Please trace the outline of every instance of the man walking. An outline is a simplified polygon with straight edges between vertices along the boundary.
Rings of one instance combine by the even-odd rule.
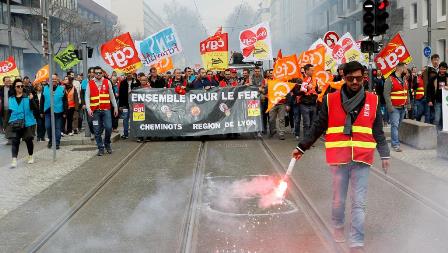
[[[308,134],[315,116],[317,112],[318,85],[316,83],[312,78],[314,72],[314,68],[312,64],[308,64],[304,66],[305,75],[306,75],[301,85],[300,94],[299,92],[300,98],[300,113],[303,119],[303,127],[304,135]]]
[[[406,64],[400,61],[397,66],[395,71],[385,82],[384,90],[384,94],[386,105],[389,115],[391,127],[391,145],[395,152],[402,152],[400,147],[400,143],[398,134],[399,128],[401,123],[404,118],[406,111],[406,107],[409,102],[408,83],[405,77],[407,71]]]
[[[128,139],[129,133],[129,95],[133,89],[140,87],[140,83],[139,80],[135,79],[134,78],[132,73],[127,73],[126,78],[120,83],[119,88],[119,93],[118,97],[119,107],[122,117],[123,121],[123,135],[120,137],[123,139]]]
[[[104,148],[108,154],[112,154],[111,142],[112,124],[112,120],[111,109],[114,108],[114,117],[118,116],[118,109],[111,83],[109,80],[103,77],[103,71],[101,67],[97,66],[94,69],[95,78],[89,81],[86,91],[86,107],[89,115],[92,119],[93,128],[98,149],[97,155],[100,156],[104,155]],[[105,131],[104,143],[103,141],[102,135],[104,129]]]
[[[351,208],[350,253],[364,252],[364,232],[366,197],[369,170],[374,160],[375,147],[381,155],[383,169],[386,173],[390,166],[390,153],[383,130],[380,106],[376,95],[365,91],[363,87],[363,77],[364,67],[357,61],[346,63],[344,70],[344,77],[345,83],[340,91],[328,94],[324,99],[319,117],[313,124],[309,134],[298,145],[292,154],[294,158],[300,159],[306,150],[326,131],[326,159],[331,168],[333,188],[332,219],[334,229],[333,233],[334,241],[340,243],[345,242],[344,224],[345,218],[345,204],[349,183],[351,187]]]
[[[60,144],[62,129],[63,117],[65,117],[68,109],[68,105],[67,96],[64,88],[60,83],[59,77],[55,73],[52,76],[52,84],[44,87],[41,97],[40,111],[45,120],[45,126],[49,140],[47,147],[51,148],[54,143],[56,145],[56,149],[60,149]],[[51,110],[51,94],[50,89],[53,89],[54,114],[55,134],[55,142],[52,138],[52,133]]]

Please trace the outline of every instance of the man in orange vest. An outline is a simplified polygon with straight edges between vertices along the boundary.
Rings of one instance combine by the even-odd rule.
[[[423,78],[421,72],[417,72],[417,82],[413,84],[413,87],[412,87],[414,95],[415,103],[414,109],[414,113],[415,119],[420,122],[423,115],[425,116],[425,123],[429,123],[430,121],[430,112],[427,100],[426,99],[426,92]]]
[[[389,115],[391,127],[391,145],[395,152],[402,152],[398,135],[399,127],[405,115],[406,109],[409,104],[408,83],[405,77],[407,70],[406,63],[400,62],[397,66],[395,72],[391,74],[385,82],[384,87],[384,96],[387,108]]]
[[[357,61],[346,63],[344,69],[344,84],[341,90],[326,95],[322,104],[322,109],[317,120],[313,124],[308,135],[298,145],[292,154],[294,158],[300,159],[306,150],[310,148],[319,137],[326,131],[326,159],[331,168],[333,184],[332,218],[334,229],[333,235],[336,242],[345,242],[344,224],[345,218],[345,202],[350,181],[352,195],[351,212],[350,252],[364,252],[364,237],[365,205],[369,170],[374,160],[375,147],[381,155],[383,169],[386,173],[390,166],[390,153],[383,130],[381,111],[377,95],[364,91],[363,82],[364,67]]]
[[[103,77],[103,71],[101,67],[98,66],[94,68],[95,79],[89,80],[86,90],[86,107],[89,116],[93,118],[92,121],[96,141],[98,149],[98,156],[104,155],[104,150],[105,148],[108,154],[112,154],[111,144],[112,122],[111,110],[113,106],[114,117],[118,117],[118,109],[111,83],[109,80]],[[102,135],[104,129],[105,133],[104,143],[103,144]]]

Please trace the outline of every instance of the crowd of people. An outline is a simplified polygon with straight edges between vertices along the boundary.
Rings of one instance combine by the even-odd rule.
[[[129,94],[133,89],[144,88],[174,88],[177,93],[182,94],[194,89],[210,90],[214,87],[232,87],[244,85],[258,87],[260,93],[263,130],[259,135],[275,136],[284,141],[288,126],[298,141],[310,133],[311,126],[322,109],[323,95],[341,88],[320,85],[313,79],[314,67],[310,63],[301,68],[303,79],[294,79],[289,81],[296,84],[289,94],[267,113],[268,101],[268,80],[273,80],[273,69],[263,70],[257,66],[252,69],[243,69],[240,77],[236,68],[217,72],[201,68],[196,71],[189,67],[165,73],[158,73],[156,68],[151,68],[149,73],[129,73],[120,77],[115,71],[109,75],[100,67],[89,67],[86,79],[81,72],[77,75],[71,70],[62,78],[55,74],[51,75],[51,82],[32,83],[29,77],[14,80],[10,77],[3,77],[4,86],[0,90],[2,116],[0,120],[0,129],[8,137],[8,144],[12,145],[12,167],[17,167],[17,155],[21,139],[26,142],[29,156],[28,162],[33,164],[33,140],[35,136],[38,142],[47,141],[48,148],[60,148],[61,137],[78,134],[85,130],[90,131],[97,144],[99,156],[112,152],[110,137],[113,132],[118,132],[119,118],[123,119],[122,139],[129,139]],[[434,54],[431,58],[432,65],[419,70],[415,67],[409,68],[405,63],[399,63],[394,73],[387,79],[383,78],[381,71],[374,71],[373,82],[369,82],[368,72],[364,71],[362,76],[353,80],[360,83],[366,91],[371,91],[379,96],[383,124],[391,126],[392,149],[401,152],[398,136],[398,128],[403,118],[413,119],[436,125],[440,130],[442,126],[441,93],[443,88],[447,89],[447,64]],[[53,88],[55,140],[52,139],[51,112],[50,107],[51,93]],[[344,64],[339,66],[332,80],[340,82],[344,78]],[[87,121],[88,129],[83,129],[83,120]],[[137,138],[139,143],[150,139]],[[101,138],[104,130],[104,140]]]

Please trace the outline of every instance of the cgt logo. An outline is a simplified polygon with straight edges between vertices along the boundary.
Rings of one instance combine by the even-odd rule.
[[[377,63],[382,70],[391,68],[395,68],[398,64],[400,60],[401,59],[405,56],[407,51],[405,47],[406,46],[400,45],[383,58],[384,57],[378,57],[376,60]]]
[[[136,54],[136,53],[133,48],[128,46],[120,49],[112,53],[108,52],[105,53],[104,57],[109,65],[113,67],[118,66],[116,67],[122,68],[128,65],[130,59],[133,59]]]
[[[14,69],[15,69],[15,65],[12,62],[8,61],[4,61],[3,63],[5,64],[0,65],[0,73],[4,73],[9,72]]]

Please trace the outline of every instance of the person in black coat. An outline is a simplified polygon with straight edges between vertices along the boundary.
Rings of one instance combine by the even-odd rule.
[[[150,85],[153,88],[165,88],[166,86],[166,84],[165,79],[158,75],[157,70],[155,67],[152,67],[150,70],[150,75],[148,79],[149,79]]]
[[[127,139],[129,135],[129,95],[133,89],[141,87],[140,86],[140,81],[134,78],[132,73],[128,73],[125,79],[121,82],[119,86],[118,103],[119,109],[122,116],[121,116],[123,120],[123,128],[124,128],[122,137],[120,138]]]

